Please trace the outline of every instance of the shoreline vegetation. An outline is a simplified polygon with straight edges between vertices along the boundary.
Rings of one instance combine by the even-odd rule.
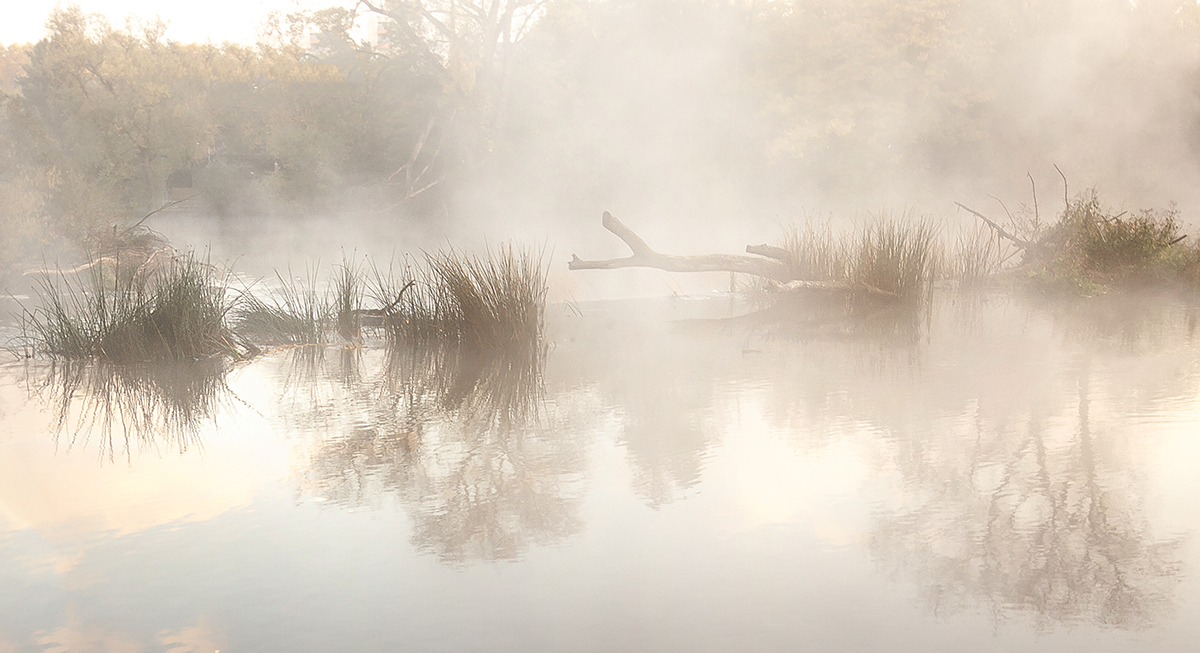
[[[979,219],[980,223],[951,237],[930,217],[881,213],[853,228],[837,230],[831,224],[811,221],[786,228],[780,245],[748,245],[745,255],[716,254],[681,256],[660,253],[607,211],[601,224],[630,247],[630,257],[588,261],[573,255],[568,267],[573,270],[608,270],[627,267],[653,268],[676,272],[727,272],[751,276],[750,293],[761,310],[729,320],[828,326],[834,322],[839,329],[885,324],[887,329],[913,327],[913,320],[929,308],[933,287],[949,285],[965,292],[994,288],[1040,298],[1083,299],[1111,293],[1160,290],[1200,291],[1200,239],[1187,239],[1175,208],[1126,211],[1104,205],[1094,189],[1070,198],[1064,193],[1064,208],[1053,221],[1043,221],[1037,205],[1023,206],[1014,214],[1005,207],[1004,224],[958,202],[958,207]]]
[[[27,357],[41,356],[56,360],[137,363],[251,358],[277,347],[337,344],[360,346],[367,328],[391,349],[454,349],[453,356],[500,361],[510,370],[535,369],[544,361],[547,267],[541,252],[507,243],[477,256],[453,248],[409,258],[383,269],[368,261],[343,256],[322,287],[319,265],[300,274],[277,272],[271,288],[257,282],[237,288],[234,275],[191,253],[178,253],[152,231],[131,228],[73,270],[42,270],[36,274],[37,302],[22,309],[20,346]],[[716,254],[679,256],[660,253],[607,211],[601,224],[630,247],[630,257],[604,260],[570,259],[570,270],[608,270],[626,267],[648,267],[677,272],[722,271],[747,275],[754,312],[727,320],[795,327],[815,333],[848,330],[876,333],[918,330],[936,285],[950,284],[963,291],[991,288],[1050,297],[1093,297],[1104,293],[1158,288],[1195,289],[1200,283],[1200,242],[1182,233],[1177,210],[1119,211],[1103,204],[1093,189],[1069,199],[1064,192],[1064,210],[1052,221],[1043,221],[1036,205],[1008,213],[1003,223],[959,203],[982,223],[951,238],[932,219],[911,214],[874,216],[856,228],[838,231],[832,225],[812,222],[787,228],[779,245],[750,245],[744,255]]]
[[[318,267],[311,267],[301,276],[277,272],[273,288],[258,282],[239,286],[235,276],[193,253],[158,250],[144,257],[102,253],[92,256],[90,263],[70,270],[41,270],[34,276],[36,299],[20,308],[18,348],[27,358],[42,357],[55,361],[93,361],[121,364],[192,362],[213,359],[239,360],[253,358],[273,348],[316,345],[362,346],[364,327],[372,327],[387,347],[452,347],[476,356],[536,362],[544,356],[544,323],[547,272],[541,252],[508,243],[478,256],[453,249],[406,259],[402,267],[384,269],[348,258],[335,265],[326,286],[322,287]]]

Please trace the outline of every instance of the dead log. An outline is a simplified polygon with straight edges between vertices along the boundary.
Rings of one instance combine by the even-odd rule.
[[[569,270],[614,269],[628,267],[649,267],[674,272],[701,272],[710,271],[743,273],[783,282],[792,280],[787,267],[781,261],[753,256],[718,254],[682,256],[663,254],[651,249],[644,240],[606,211],[602,219],[602,225],[628,245],[633,255],[626,258],[598,260],[583,260],[574,255],[569,263]]]
[[[603,212],[602,225],[623,241],[632,250],[632,256],[618,259],[584,260],[573,254],[568,266],[570,270],[614,269],[629,267],[645,267],[674,272],[700,272],[709,271],[741,273],[761,277],[768,281],[768,288],[771,292],[796,294],[811,292],[863,293],[880,297],[896,298],[897,294],[867,285],[843,281],[797,280],[788,264],[791,255],[785,249],[764,244],[747,246],[745,251],[756,256],[713,254],[683,256],[662,254],[654,250],[639,236],[608,212]]]

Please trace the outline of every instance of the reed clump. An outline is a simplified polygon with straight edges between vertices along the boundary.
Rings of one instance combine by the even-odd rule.
[[[479,257],[456,250],[425,254],[423,265],[406,267],[399,279],[384,278],[377,281],[375,294],[383,306],[387,335],[394,341],[429,341],[454,342],[482,352],[521,351],[540,347],[543,340],[546,287],[546,273],[540,254],[511,245],[504,245]]]
[[[64,273],[45,273],[37,280],[40,305],[21,311],[22,338],[38,352],[54,358],[76,360],[100,359],[113,362],[190,361],[222,356],[241,356],[237,338],[226,320],[233,306],[226,279],[218,278],[213,267],[193,254],[177,255],[148,274],[143,267],[123,266],[118,259],[111,267],[96,265],[74,278]]]
[[[801,280],[845,284],[851,295],[861,299],[869,297],[875,300],[885,297],[910,305],[920,305],[928,299],[929,288],[939,271],[943,256],[936,226],[929,219],[893,218],[885,215],[877,217],[858,229],[838,234],[828,224],[793,227],[785,234],[783,245],[790,277]],[[856,289],[866,292],[852,292]]]
[[[426,254],[421,264],[407,265],[399,276],[376,274],[375,296],[382,306],[390,362],[399,376],[437,396],[446,408],[460,408],[467,402],[499,415],[523,412],[537,394],[547,351],[544,335],[545,323],[546,271],[540,253],[509,244],[477,257],[457,250]]]

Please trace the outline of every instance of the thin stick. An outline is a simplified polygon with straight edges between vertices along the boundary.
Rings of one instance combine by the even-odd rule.
[[[1067,179],[1065,175],[1057,165],[1058,164],[1053,164],[1055,168],[1058,172],[1062,178],[1064,183],[1064,198],[1065,210],[1069,210],[1068,188]]]
[[[1040,218],[1036,192],[1036,184],[1034,179],[1031,174],[1032,173],[1027,172],[1027,176],[1031,183],[1031,188],[1035,213],[1035,234],[1038,229],[1040,229]]]
[[[1002,207],[1008,217],[1011,224],[1015,225],[1015,221],[1003,201],[997,197],[992,195],[987,195],[991,198],[997,201]]]

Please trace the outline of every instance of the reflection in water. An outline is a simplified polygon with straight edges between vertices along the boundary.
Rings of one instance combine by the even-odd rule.
[[[582,497],[583,444],[556,416],[555,404],[542,395],[543,355],[514,360],[499,355],[483,356],[455,347],[400,347],[382,351],[343,350],[336,362],[317,358],[291,364],[325,376],[324,390],[307,394],[309,402],[301,418],[302,430],[335,430],[313,444],[304,476],[304,490],[346,507],[377,506],[387,497],[398,501],[408,509],[414,521],[413,544],[449,563],[519,557],[530,544],[556,540],[579,531],[578,507]]]
[[[161,446],[177,449],[181,453],[193,448],[203,448],[199,433],[203,424],[212,420],[232,395],[226,384],[226,370],[222,360],[212,359],[189,363],[120,365],[100,362],[57,362],[50,365],[39,382],[39,387],[55,410],[57,420],[56,436],[61,443],[65,436],[67,449],[86,445],[94,436],[101,457],[112,460],[118,453],[127,459],[138,449],[155,449]]]
[[[624,448],[631,467],[633,491],[650,507],[658,508],[683,497],[700,482],[705,461],[719,441],[719,426],[715,414],[720,396],[718,389],[736,378],[747,354],[739,339],[723,334],[697,333],[694,322],[668,324],[659,306],[623,303],[586,307],[587,316],[562,319],[555,325],[561,346],[555,351],[550,384],[564,394],[596,393],[606,408],[620,417],[617,443]],[[692,317],[699,308],[672,301],[670,317]]]
[[[865,415],[887,435],[876,447],[883,455],[882,469],[902,478],[901,496],[888,502],[876,513],[869,546],[881,567],[917,577],[923,601],[938,615],[984,605],[998,618],[1010,613],[1028,614],[1040,630],[1082,621],[1134,630],[1149,627],[1170,607],[1174,589],[1182,577],[1181,538],[1156,536],[1145,513],[1143,476],[1138,463],[1137,403],[1195,393],[1195,374],[1176,352],[1177,371],[1155,364],[1151,375],[1138,375],[1129,366],[1157,348],[1178,348],[1190,339],[1191,311],[1185,305],[1157,303],[1149,310],[1120,309],[1114,301],[1070,312],[1041,325],[1037,315],[1005,315],[1006,307],[989,307],[993,330],[975,342],[965,341],[944,355],[931,345],[916,358],[924,370],[906,383],[892,373],[893,391],[851,391],[849,402],[835,412]],[[1046,337],[1067,342],[1045,345]]]
[[[1147,639],[1195,631],[1195,617],[1164,620],[1173,605],[1191,600],[1194,584],[1180,585],[1185,550],[1179,538],[1163,532],[1156,491],[1180,491],[1152,476],[1143,451],[1162,452],[1162,419],[1193,428],[1200,357],[1187,346],[1187,308],[1138,311],[1136,329],[1090,328],[1056,315],[989,300],[973,306],[968,329],[957,306],[935,308],[928,339],[804,338],[736,331],[680,334],[641,306],[585,306],[555,328],[552,355],[530,366],[455,349],[299,347],[258,360],[229,382],[262,411],[261,448],[230,449],[253,431],[226,429],[210,438],[205,456],[170,457],[160,469],[173,480],[187,464],[196,496],[209,499],[241,478],[254,478],[273,451],[277,474],[204,512],[172,495],[152,534],[140,522],[70,561],[68,600],[91,606],[93,586],[122,599],[154,629],[137,641],[181,631],[195,613],[156,614],[174,596],[185,608],[226,606],[215,621],[230,645],[297,633],[296,623],[345,622],[345,630],[327,636],[391,651],[414,641],[443,641],[464,611],[510,609],[481,624],[509,640],[464,640],[466,648],[538,649],[523,634],[546,629],[559,642],[589,631],[622,633],[633,615],[667,649],[694,622],[715,650],[743,641],[781,650],[797,641],[842,642],[846,623],[904,624],[908,650],[949,650],[964,637],[1028,642],[1027,624],[1046,630],[1086,623],[1127,630],[1160,625]],[[71,412],[64,432],[85,434],[86,414],[142,414],[143,432],[190,433],[209,415],[225,391],[219,375],[209,396],[199,380],[92,380],[55,371]],[[97,488],[99,475],[142,483],[143,494],[170,495],[167,480],[77,460],[96,476],[71,475],[77,487]],[[192,575],[154,566],[144,576],[175,579],[169,587],[143,582],[130,551],[177,551]],[[0,490],[10,507],[58,458],[16,476],[27,460],[12,454]],[[153,389],[152,409],[110,396],[116,408],[79,408],[86,399],[137,383]],[[459,569],[481,560],[524,560],[523,564],[448,573],[393,542],[399,532],[421,553]],[[1088,650],[1097,629],[1089,626],[1039,641],[1044,650]],[[91,492],[95,505],[125,507],[139,518],[149,511],[120,492]],[[908,584],[888,592],[881,569],[914,584],[924,605],[913,610]],[[525,555],[534,546],[570,538],[569,555]],[[44,581],[29,574],[25,586],[8,583],[13,606]],[[67,618],[49,610],[38,627],[54,635]],[[940,616],[966,611],[964,618],[930,621],[917,616],[926,607]],[[992,632],[976,611],[1016,625]],[[49,514],[44,502],[31,502],[17,516]],[[219,456],[244,462],[220,477]],[[390,509],[399,514],[352,515],[356,509]],[[11,545],[0,561],[25,560]],[[281,442],[270,427],[285,427],[292,436]],[[117,434],[129,419],[108,418]],[[613,617],[612,605],[634,607]],[[868,545],[869,559],[851,545]]]
[[[1182,574],[1181,538],[1156,536],[1146,515],[1136,414],[1156,411],[1154,402],[1194,396],[1197,385],[1195,355],[1185,350],[1194,332],[1194,308],[1182,302],[1110,298],[1070,310],[1021,307],[1006,299],[950,296],[936,308],[929,339],[910,344],[894,341],[764,341],[751,378],[767,378],[768,417],[804,451],[822,450],[851,433],[862,433],[881,480],[900,479],[898,491],[876,509],[868,541],[877,563],[892,575],[915,576],[923,601],[938,615],[986,605],[997,619],[1009,614],[1027,614],[1043,631],[1064,623],[1088,622],[1127,629],[1148,628],[1168,609]]]
[[[1147,628],[1168,605],[1181,573],[1180,539],[1155,539],[1145,516],[1139,481],[1118,441],[1126,435],[1115,430],[1094,431],[1089,413],[1088,378],[1079,377],[1077,422],[1055,423],[1053,416],[1035,412],[1015,420],[979,416],[972,428],[974,439],[941,449],[946,442],[908,443],[918,448],[904,454],[900,471],[912,483],[904,507],[881,513],[870,546],[884,566],[910,568],[925,586],[924,598],[937,613],[961,609],[978,600],[998,613],[1010,610],[1032,612],[1039,627],[1083,621],[1127,628]]]

